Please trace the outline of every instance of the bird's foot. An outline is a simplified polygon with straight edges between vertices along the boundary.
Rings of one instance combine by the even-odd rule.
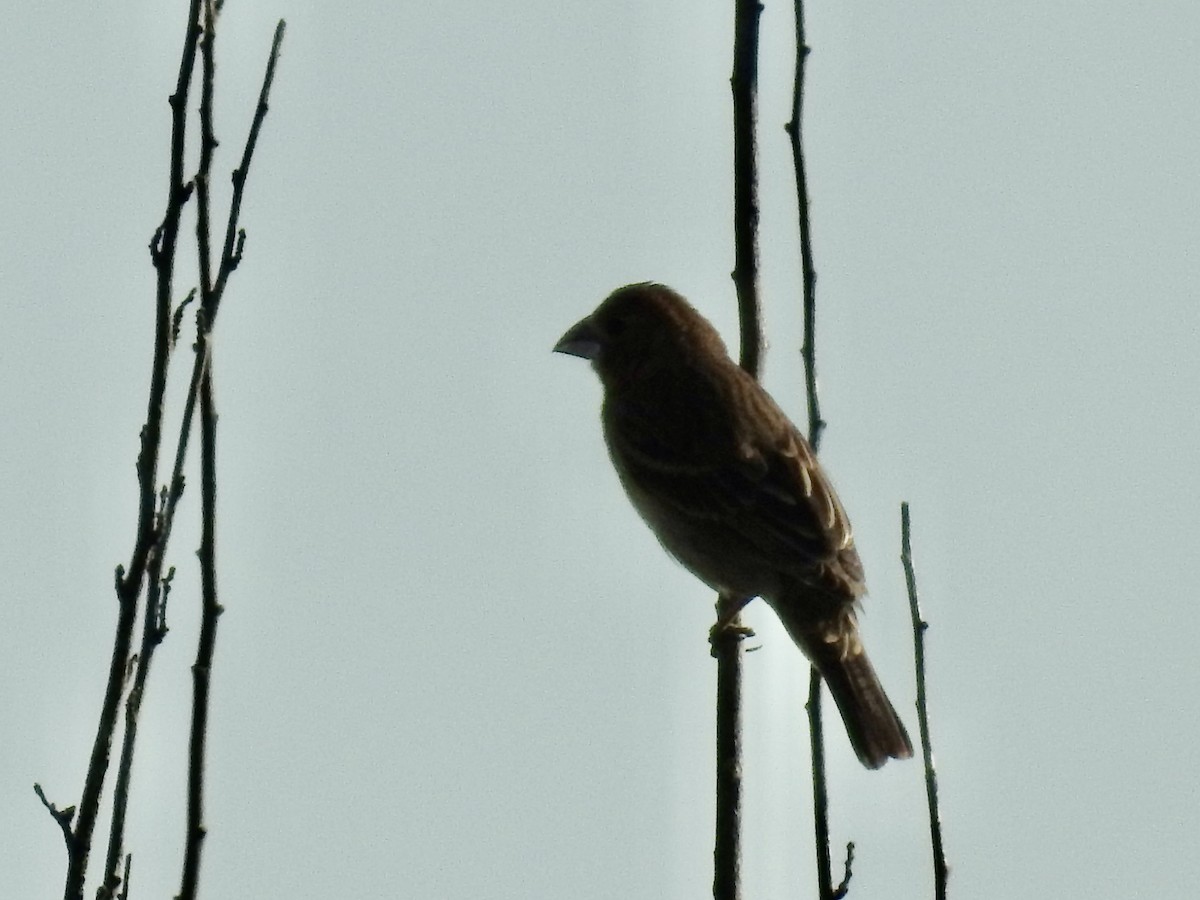
[[[709,639],[712,655],[716,657],[719,644],[726,642],[737,642],[755,636],[754,630],[738,621],[736,616],[718,620],[710,630]]]

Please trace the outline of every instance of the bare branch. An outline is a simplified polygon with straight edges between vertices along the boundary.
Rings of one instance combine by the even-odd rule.
[[[214,131],[212,97],[215,63],[216,17],[221,4],[205,0],[204,36],[200,46],[203,74],[200,113],[202,140],[200,161],[196,179],[198,200],[197,239],[200,273],[200,307],[197,314],[196,356],[184,416],[181,447],[185,445],[198,395],[201,412],[201,493],[202,537],[198,555],[201,567],[202,597],[201,627],[193,669],[193,697],[189,749],[186,844],[179,900],[194,900],[198,890],[200,862],[206,830],[203,819],[207,732],[212,668],[219,617],[223,610],[217,599],[215,537],[216,495],[216,433],[217,419],[213,374],[213,328],[226,281],[241,259],[245,235],[237,226],[246,178],[266,112],[285,26],[282,19],[277,25],[256,110],[239,168],[233,173],[234,188],[223,251],[214,281],[209,237],[210,219],[210,180],[212,153],[218,145]],[[182,456],[178,456],[175,483],[182,492]],[[169,501],[166,527],[170,527],[175,505]]]
[[[116,896],[116,900],[128,900],[131,874],[132,854],[127,854],[125,858],[120,892]]]
[[[207,831],[203,819],[206,740],[212,669],[218,620],[223,610],[217,600],[215,550],[216,483],[216,431],[217,419],[210,359],[201,387],[201,473],[202,537],[198,555],[201,567],[202,605],[201,627],[193,669],[193,696],[189,751],[187,803],[187,840],[179,900],[193,900],[197,895],[201,852]]]
[[[735,30],[731,84],[733,102],[735,267],[733,273],[738,299],[740,330],[740,363],[746,371],[757,378],[760,366],[762,337],[758,280],[758,225],[756,125],[757,119],[757,65],[759,22],[762,7],[758,0],[735,0]],[[714,848],[714,874],[713,893],[715,900],[738,900],[741,895],[740,883],[741,783],[741,715],[742,642],[749,630],[742,627],[738,608],[747,598],[719,598],[718,603],[718,628],[712,634],[713,653],[718,662],[717,687],[716,833]]]
[[[803,0],[795,0],[796,56],[792,119],[785,127],[791,142],[797,191],[797,203],[803,282],[803,341],[801,353],[804,368],[808,421],[808,442],[817,453],[826,422],[821,418],[816,374],[815,309],[816,276],[811,238],[809,199],[802,141],[803,102],[806,60],[810,51],[806,41]],[[822,678],[815,667],[810,670],[809,694],[806,706],[809,722],[813,783],[814,839],[817,863],[818,895],[821,900],[844,896],[849,887],[851,854],[849,850],[845,877],[836,890],[833,886],[828,816],[829,808],[821,705],[822,701]]]
[[[930,736],[926,695],[926,681],[924,637],[929,625],[922,617],[918,597],[915,572],[911,550],[909,505],[905,501],[901,505],[901,532],[902,544],[901,559],[905,574],[913,632],[917,691],[916,702],[923,755],[935,883],[935,900],[946,900],[948,869],[943,849],[936,773]]]
[[[802,139],[802,119],[806,60],[811,51],[806,42],[803,0],[795,0],[796,43],[797,49],[793,98],[793,116],[785,127],[791,142],[797,191],[800,244],[803,280],[803,317],[804,339],[801,352],[805,370],[808,419],[808,439],[815,452],[819,450],[820,438],[826,422],[821,418],[817,387],[815,345],[815,291],[817,277],[812,246],[809,197]]]
[[[56,805],[49,801],[40,784],[35,782],[34,787],[35,793],[62,830],[69,853],[73,842],[74,837],[71,825],[75,811],[74,805],[60,810]]]
[[[103,786],[107,774],[120,701],[128,671],[137,604],[145,571],[158,542],[155,502],[168,359],[170,354],[171,296],[179,220],[191,190],[181,182],[186,132],[186,108],[198,32],[199,0],[192,0],[175,91],[171,96],[172,124],[171,157],[166,212],[151,241],[151,256],[157,272],[155,336],[146,422],[141,431],[137,470],[139,486],[139,515],[135,542],[128,568],[118,566],[116,584],[119,607],[107,684],[72,839],[68,841],[68,870],[64,890],[65,900],[81,900]]]
[[[255,113],[239,165],[232,172],[233,191],[220,268],[215,289],[215,302],[219,302],[229,275],[236,269],[241,260],[245,242],[245,232],[238,225],[244,188],[262,125],[269,108],[269,98],[286,26],[285,21],[281,19],[277,24]]]
[[[834,889],[832,894],[833,900],[841,900],[848,894],[849,886],[852,876],[852,868],[855,844],[852,841],[847,843],[843,877],[838,886]]]
[[[269,59],[254,118],[239,166],[240,178],[235,175],[235,190],[231,205],[227,228],[226,246],[215,282],[209,277],[210,288],[206,297],[201,299],[201,310],[197,314],[197,334],[211,332],[229,276],[240,261],[244,244],[244,232],[237,228],[245,181],[268,106],[269,95],[286,23],[281,19],[276,26]],[[177,447],[169,499],[162,520],[162,532],[169,536],[173,523],[175,510],[185,487],[183,474],[197,399],[201,388],[207,356],[197,349],[189,384]],[[204,194],[203,207],[206,220],[210,206],[206,188],[198,193]],[[210,266],[206,248],[200,252],[202,270]],[[232,253],[229,249],[229,233],[236,231],[237,236]],[[193,291],[175,314],[180,315],[184,306],[192,299]],[[197,176],[197,183],[207,184],[207,171],[202,179]],[[206,110],[212,116],[211,98]],[[211,135],[212,127],[211,120],[208,127]],[[208,247],[207,236],[204,247]],[[215,74],[215,61],[212,65]]]
[[[146,421],[141,431],[137,464],[139,507],[136,537],[128,566],[117,565],[114,580],[119,606],[108,679],[77,817],[74,808],[59,812],[35,786],[38,795],[63,829],[69,855],[64,900],[82,900],[97,816],[110,762],[120,703],[127,684],[133,682],[125,706],[125,728],[116,785],[104,878],[98,896],[113,897],[119,885],[125,897],[131,857],[122,850],[139,713],[154,651],[167,632],[165,608],[174,569],[163,575],[165,553],[176,508],[184,489],[183,471],[197,396],[211,414],[207,426],[211,449],[215,416],[206,366],[211,357],[208,343],[218,298],[212,273],[208,236],[210,214],[209,174],[216,143],[212,125],[212,97],[215,63],[213,53],[215,7],[211,0],[191,0],[176,87],[170,98],[172,129],[166,210],[149,244],[156,275],[154,347]],[[195,193],[198,213],[197,239],[201,276],[197,352],[170,485],[159,489],[158,472],[162,447],[164,402],[169,356],[179,337],[182,318],[196,291],[172,310],[173,279],[182,210]],[[235,227],[247,170],[264,117],[283,30],[283,22],[277,27],[266,79],[240,169],[229,228],[236,238],[227,238],[219,269],[220,289],[241,256],[244,235]],[[198,50],[203,64],[201,108],[201,162],[196,180],[184,183],[189,94]],[[137,654],[131,653],[143,582],[147,584],[141,648]],[[206,596],[206,613],[216,608],[214,593]],[[202,397],[201,384],[209,385],[209,397]]]
[[[195,300],[196,290],[192,289],[186,296],[182,302],[176,307],[172,317],[171,337],[170,339],[172,347],[178,342],[183,315],[187,308]]]
[[[738,296],[740,332],[740,364],[748,372],[758,378],[761,362],[762,332],[759,293],[759,252],[758,229],[759,217],[756,128],[757,124],[757,95],[759,18],[763,7],[759,0],[735,0],[735,28],[734,63],[731,85],[733,97],[735,266],[733,274]]]

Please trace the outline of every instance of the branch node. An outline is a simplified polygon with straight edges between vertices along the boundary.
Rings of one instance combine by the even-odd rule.
[[[49,801],[40,784],[35,782],[34,791],[44,806],[58,824],[63,833],[69,853],[74,844],[74,836],[71,826],[76,808],[72,806],[59,810],[54,803]]]
[[[187,307],[194,301],[196,294],[196,289],[194,286],[186,296],[173,313],[170,344],[173,349],[178,340],[181,329],[182,319]]]
[[[149,243],[149,247],[152,263],[156,268],[160,267],[163,261],[164,224],[160,223],[156,228]]]
[[[844,864],[844,874],[842,879],[834,891],[832,896],[832,900],[842,900],[847,896],[852,875],[852,867],[855,846],[853,841],[848,841],[846,848],[846,856]]]
[[[128,900],[128,894],[130,879],[132,854],[128,853],[125,858],[123,874],[121,881],[121,891],[117,896],[116,900]]]
[[[235,247],[233,252],[229,258],[227,270],[231,272],[236,269],[242,260],[244,248],[246,240],[246,232],[244,228],[239,228]]]

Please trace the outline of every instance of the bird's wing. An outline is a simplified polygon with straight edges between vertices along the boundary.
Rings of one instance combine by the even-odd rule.
[[[854,549],[848,519],[806,441],[769,400],[771,407],[765,416],[754,411],[713,446],[686,442],[651,429],[614,429],[609,441],[626,477],[657,503],[696,527],[727,530],[731,549],[761,557],[765,564],[802,576]]]

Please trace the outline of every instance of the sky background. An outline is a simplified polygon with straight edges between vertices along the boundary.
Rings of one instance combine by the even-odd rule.
[[[218,42],[218,170],[229,171],[241,150],[276,18],[289,20],[284,50],[242,217],[250,238],[218,321],[221,621],[214,684],[202,892],[208,897],[697,898],[710,893],[714,666],[706,643],[713,597],[665,556],[622,496],[600,438],[600,385],[584,363],[549,352],[559,335],[620,284],[654,278],[683,291],[735,346],[730,166],[731,3],[488,1],[452,4],[228,2]],[[899,502],[909,500],[928,637],[930,695],[953,897],[987,900],[1019,896],[1192,898],[1199,875],[1200,775],[1195,765],[1200,506],[1199,104],[1200,7],[1193,2],[1110,3],[1019,0],[1006,4],[810,4],[806,135],[817,268],[823,459],[854,522],[871,589],[862,628],[882,679],[914,734],[911,643],[899,556]],[[111,573],[134,543],[136,454],[149,374],[154,276],[146,247],[165,203],[169,115],[186,3],[21,4],[0,34],[4,122],[0,140],[0,564],[5,574],[0,635],[0,845],[9,897],[60,897],[65,858],[59,831],[31,791],[35,780],[63,807],[79,800],[117,612]],[[746,658],[746,897],[813,896],[804,662],[761,603],[747,612],[762,648]],[[135,898],[175,894],[183,842],[184,761],[197,610],[197,490],[186,495],[170,553],[179,573],[142,720],[129,836]],[[767,3],[761,53],[762,254],[767,386],[796,419],[803,416],[798,254],[787,122],[794,55],[790,4]],[[932,890],[922,777],[916,762],[862,770],[832,719],[829,741],[833,842],[858,845],[851,897],[927,898]],[[169,421],[178,421],[187,339],[175,359]],[[175,287],[181,297],[196,277],[184,266]]]

